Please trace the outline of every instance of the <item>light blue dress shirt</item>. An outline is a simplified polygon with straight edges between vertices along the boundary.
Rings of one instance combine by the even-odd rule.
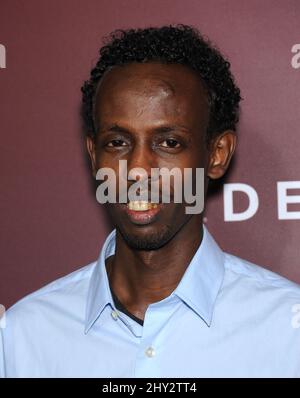
[[[169,297],[148,307],[143,326],[116,309],[112,299],[105,267],[105,258],[113,254],[115,249],[115,230],[108,236],[98,260],[54,282],[26,297],[13,306],[6,314],[6,327],[1,330],[0,353],[0,374],[5,377],[249,377],[300,377],[300,329],[296,319],[300,301],[300,287],[293,283],[269,271],[234,256],[224,253],[204,226],[203,240],[176,289]]]

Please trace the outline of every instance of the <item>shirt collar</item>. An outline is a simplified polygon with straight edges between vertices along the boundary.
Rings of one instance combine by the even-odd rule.
[[[217,296],[223,280],[224,272],[224,254],[204,225],[203,227],[203,237],[202,241],[179,284],[173,293],[183,301],[203,319],[208,326],[211,324],[214,306]],[[88,332],[108,304],[114,305],[109,285],[105,264],[105,259],[115,253],[115,246],[116,232],[114,229],[106,239],[95,267],[92,273],[87,299],[85,329],[85,333]]]
[[[200,245],[189,265],[179,284],[173,293],[178,296],[182,300],[203,319],[208,326],[211,324],[215,302],[221,286],[222,284],[225,270],[224,265],[224,254],[205,226],[203,226],[203,237]]]
[[[88,293],[86,310],[85,333],[87,333],[101,314],[106,306],[109,304],[113,305],[113,300],[110,289],[109,284],[108,278],[106,270],[105,263],[106,258],[107,258],[115,253],[115,248],[116,230],[113,230],[108,236],[105,241],[99,256],[98,260],[94,269],[92,273]]]

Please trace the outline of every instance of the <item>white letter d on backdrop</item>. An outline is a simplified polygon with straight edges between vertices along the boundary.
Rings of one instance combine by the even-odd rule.
[[[231,183],[227,184],[224,184],[224,190],[223,194],[224,200],[224,221],[243,221],[248,219],[254,216],[258,209],[259,203],[258,195],[254,188],[249,185],[241,183]],[[233,209],[233,192],[243,192],[248,196],[249,202],[248,208],[242,212],[235,213]]]

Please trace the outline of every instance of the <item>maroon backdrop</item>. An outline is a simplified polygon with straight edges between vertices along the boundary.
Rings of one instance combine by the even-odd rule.
[[[295,281],[300,282],[299,252],[300,204],[295,203],[288,206],[288,211],[294,211],[294,219],[284,220],[278,217],[277,182],[295,181],[300,189],[300,139],[298,128],[300,121],[300,28],[300,1],[220,0],[64,0],[0,0],[0,79],[1,183],[0,302],[7,307],[26,294],[59,277],[97,258],[100,249],[109,227],[91,189],[91,183],[81,136],[78,111],[80,102],[80,87],[96,59],[102,36],[117,28],[139,27],[175,23],[193,24],[212,39],[229,59],[244,99],[239,134],[238,151],[226,183],[243,183],[255,188],[259,201],[258,211],[251,217],[243,221],[224,221],[224,196],[222,190],[211,198],[206,214],[208,227],[222,247],[228,251],[269,268]],[[248,205],[246,194],[236,193],[234,211],[244,211]],[[300,190],[294,189],[289,194],[299,194]]]

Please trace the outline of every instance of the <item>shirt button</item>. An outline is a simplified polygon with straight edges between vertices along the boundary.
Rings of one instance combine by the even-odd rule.
[[[149,347],[145,352],[146,356],[150,358],[154,357],[155,355],[155,351],[153,347]]]
[[[118,318],[118,313],[117,312],[113,310],[111,313],[112,318],[116,321]]]

